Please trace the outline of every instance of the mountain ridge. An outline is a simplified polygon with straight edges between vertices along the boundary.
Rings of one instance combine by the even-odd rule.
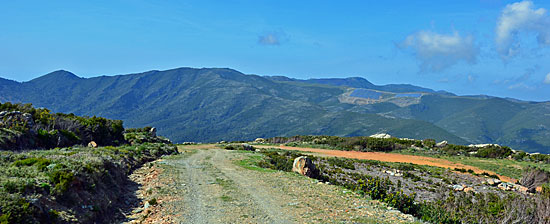
[[[134,74],[81,78],[67,71],[57,71],[57,79],[49,73],[49,79],[34,79],[28,82],[0,82],[0,101],[31,103],[65,113],[74,113],[78,115],[95,115],[122,120],[131,127],[156,126],[167,136],[177,142],[189,141],[249,140],[258,137],[266,137],[315,134],[347,136],[368,135],[384,132],[395,136],[420,139],[429,138],[448,141],[459,144],[486,143],[510,144],[514,148],[545,152],[550,144],[545,138],[545,132],[550,124],[533,122],[518,122],[528,120],[530,116],[542,117],[549,109],[539,103],[515,102],[504,98],[462,97],[411,85],[392,85],[376,86],[363,78],[299,80],[281,76],[269,77],[254,75],[247,75],[235,70],[226,68],[191,68],[186,67],[161,71],[155,70]],[[407,93],[425,89],[430,90],[419,94],[402,94],[398,91],[372,94],[385,94],[393,100],[387,102],[365,99],[372,103],[360,104],[340,101],[340,97],[351,89],[360,89],[347,86],[346,82],[360,84],[355,86],[369,87],[369,83],[377,88],[406,87]],[[505,119],[497,120],[494,116],[511,105],[520,109],[509,112]]]

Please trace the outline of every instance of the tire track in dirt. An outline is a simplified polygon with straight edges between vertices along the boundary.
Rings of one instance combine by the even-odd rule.
[[[231,163],[215,163],[214,166],[216,167],[237,186],[241,194],[252,200],[256,207],[260,209],[266,216],[267,220],[263,220],[269,223],[282,224],[289,223],[293,223],[291,217],[287,217],[286,213],[281,209],[282,205],[276,201],[278,198],[273,196],[273,192],[266,192],[266,186],[261,186],[258,181],[246,176],[241,172],[236,172],[236,167]],[[222,150],[215,150],[213,161],[223,161],[226,156]]]
[[[186,214],[184,220],[188,223],[208,223],[207,217],[213,217],[217,215],[211,214],[206,215],[208,213],[202,198],[204,194],[203,190],[203,186],[206,185],[205,181],[204,174],[199,172],[202,167],[199,163],[200,161],[204,160],[204,154],[198,153],[191,156],[185,160],[175,160],[176,164],[179,163],[180,167],[180,172],[179,176],[180,180],[185,180],[186,186],[188,186],[188,192],[184,198],[184,203],[189,206],[188,211],[182,214]]]
[[[500,175],[492,171],[485,170],[472,166],[453,162],[443,159],[421,156],[399,154],[379,152],[366,152],[352,151],[334,150],[314,148],[283,146],[285,145],[275,146],[254,145],[254,147],[261,148],[277,148],[281,149],[315,153],[326,156],[349,158],[356,159],[373,160],[385,162],[392,162],[411,163],[419,165],[424,165],[454,169],[454,168],[461,169],[470,169],[477,173],[481,173],[485,172],[493,175],[497,175],[502,181],[515,183],[516,179]]]

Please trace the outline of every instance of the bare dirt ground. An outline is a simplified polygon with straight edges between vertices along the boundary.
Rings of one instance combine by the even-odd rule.
[[[278,146],[270,146],[254,145],[254,147],[261,148],[278,148],[288,150],[293,150],[314,153],[318,155],[340,157],[357,159],[374,160],[386,162],[394,162],[411,163],[421,165],[425,165],[452,169],[456,168],[461,169],[470,169],[477,173],[481,173],[486,172],[490,174],[497,175],[503,181],[515,183],[515,179],[505,176],[499,175],[491,171],[481,169],[476,167],[453,162],[447,160],[436,158],[420,156],[397,154],[393,153],[373,152],[369,152],[347,151],[299,147],[291,147],[282,145]]]
[[[132,174],[131,179],[142,185],[136,194],[143,200],[142,205],[127,216],[130,223],[409,223],[414,221],[413,217],[387,207],[382,203],[362,197],[341,187],[327,184],[293,173],[267,170],[255,167],[244,168],[239,162],[257,158],[259,154],[215,149],[213,145],[200,145],[202,146],[180,147],[181,155],[167,157],[145,166]]]

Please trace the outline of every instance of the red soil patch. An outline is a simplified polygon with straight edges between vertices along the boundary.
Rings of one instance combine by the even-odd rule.
[[[461,169],[470,169],[479,174],[484,172],[498,176],[502,181],[516,183],[515,179],[505,176],[499,175],[491,171],[481,169],[476,167],[453,162],[447,160],[436,158],[420,156],[397,154],[392,153],[374,152],[345,151],[339,150],[333,150],[313,148],[291,147],[282,145],[278,146],[264,146],[256,145],[253,147],[264,148],[278,148],[288,150],[294,150],[298,151],[318,153],[326,156],[330,156],[348,158],[356,159],[373,160],[385,162],[396,162],[409,163],[454,169],[454,168]]]

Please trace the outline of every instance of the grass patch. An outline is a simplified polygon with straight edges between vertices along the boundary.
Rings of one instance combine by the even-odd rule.
[[[258,162],[262,161],[263,155],[253,154],[248,151],[246,152],[250,154],[246,156],[248,157],[248,158],[240,160],[235,160],[233,163],[246,169],[256,171],[269,173],[276,172],[278,171],[270,169],[259,167],[257,166]]]
[[[234,201],[234,199],[226,195],[224,195],[220,197],[221,200],[225,202],[229,202]]]

